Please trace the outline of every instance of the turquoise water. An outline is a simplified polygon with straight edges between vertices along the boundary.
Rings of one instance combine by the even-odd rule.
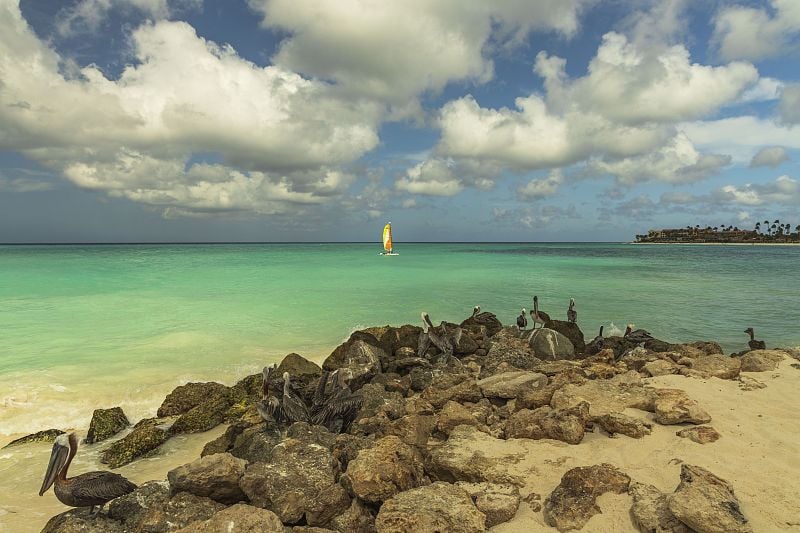
[[[429,311],[434,321],[463,319],[476,303],[497,314],[504,323],[513,323],[521,307],[530,308],[532,294],[539,294],[542,310],[563,319],[570,296],[576,299],[580,325],[588,338],[602,325],[633,323],[666,340],[715,339],[731,352],[746,347],[745,327],[752,326],[769,345],[800,345],[799,246],[639,246],[623,244],[400,244],[398,257],[380,257],[375,244],[128,245],[115,246],[0,246],[0,436],[53,427],[85,427],[95,407],[120,405],[135,418],[150,415],[166,393],[179,383],[201,379],[235,380],[292,351],[311,357],[325,356],[354,329],[368,325],[418,323],[420,310]]]

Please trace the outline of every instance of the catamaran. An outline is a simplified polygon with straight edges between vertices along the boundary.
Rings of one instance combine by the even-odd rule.
[[[391,221],[384,226],[383,232],[383,240],[384,252],[381,252],[380,255],[391,256],[395,256],[400,255],[393,251],[392,233],[391,226]]]

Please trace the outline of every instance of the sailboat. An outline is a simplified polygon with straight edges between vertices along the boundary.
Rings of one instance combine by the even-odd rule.
[[[392,236],[391,221],[384,226],[383,232],[383,242],[384,252],[381,252],[380,255],[391,256],[396,256],[400,254],[394,252],[393,247]]]

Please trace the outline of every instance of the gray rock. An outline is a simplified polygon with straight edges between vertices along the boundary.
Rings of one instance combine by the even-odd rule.
[[[584,335],[576,323],[565,321],[555,320],[551,320],[544,323],[544,328],[556,331],[566,337],[573,345],[576,353],[580,354],[584,353],[586,347]]]
[[[271,456],[272,449],[280,442],[282,438],[281,433],[274,424],[267,423],[263,423],[259,425],[246,428],[236,437],[229,451],[234,456],[245,460],[249,463],[260,462],[268,462]]]
[[[575,348],[568,338],[554,330],[543,328],[539,328],[529,333],[526,337],[535,356],[541,359],[546,360],[573,359],[575,355]]]
[[[323,370],[330,370],[341,369],[348,379],[352,389],[359,389],[363,385],[371,380],[373,376],[382,371],[381,359],[387,358],[388,354],[379,346],[379,342],[372,335],[356,332],[343,344],[338,347],[323,363]]]
[[[102,441],[113,436],[131,424],[120,407],[115,407],[108,409],[98,409],[94,411],[88,432],[84,442],[88,444]]]
[[[520,337],[518,330],[511,328],[505,328],[492,338],[488,351],[482,363],[489,375],[494,374],[498,367],[505,364],[511,367],[523,370],[529,370],[536,364],[542,361],[535,357],[526,339]]]
[[[94,518],[88,514],[86,508],[79,508],[70,510],[54,516],[46,523],[42,530],[42,533],[83,533],[87,532],[98,533],[125,533],[126,531],[122,525],[118,521],[102,516]]]
[[[244,494],[240,488],[239,483],[244,473],[247,462],[228,453],[219,453],[200,458],[192,462],[176,468],[168,472],[168,479],[172,493],[183,491],[199,496],[207,497],[222,503],[234,503],[245,499]]]
[[[467,492],[456,486],[448,483],[436,482],[434,484],[405,491],[397,495],[383,504],[376,518],[376,528],[379,533],[404,533],[408,532],[423,533],[438,533],[446,531],[452,533],[477,533],[485,531],[485,515],[478,510]]]
[[[669,510],[683,523],[694,530],[705,533],[752,533],[753,530],[746,517],[742,514],[739,503],[730,484],[702,467],[681,464],[681,481],[675,492],[667,498]]]
[[[531,390],[540,389],[546,385],[548,381],[548,377],[540,373],[525,371],[518,371],[514,372],[505,372],[488,377],[477,382],[478,387],[480,388],[483,395],[488,398],[500,398],[507,399],[516,398]]]

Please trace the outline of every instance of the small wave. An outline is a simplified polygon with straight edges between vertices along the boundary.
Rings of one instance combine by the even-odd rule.
[[[611,322],[608,328],[608,331],[606,336],[622,336],[625,332],[617,326],[612,322]]]

